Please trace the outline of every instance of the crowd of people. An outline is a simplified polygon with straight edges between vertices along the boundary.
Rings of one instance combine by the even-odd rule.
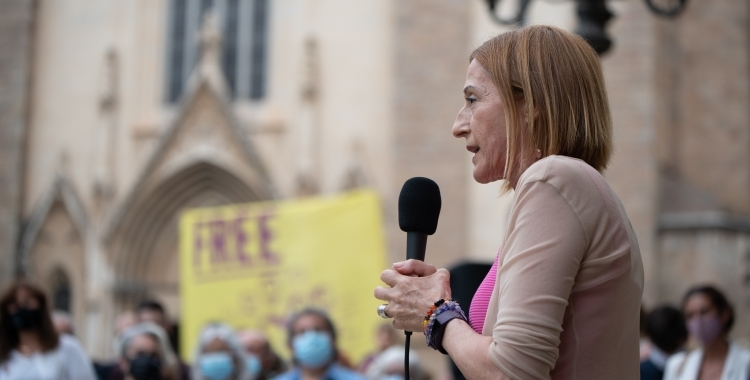
[[[19,282],[9,288],[0,299],[0,323],[4,332],[0,335],[0,380],[52,379],[101,380],[268,380],[329,379],[338,380],[383,379],[394,380],[404,377],[404,347],[399,344],[397,332],[388,324],[381,325],[375,334],[376,350],[356,366],[338,349],[336,328],[330,317],[320,309],[305,309],[290,317],[287,326],[287,343],[294,358],[288,364],[274,350],[263,332],[255,330],[236,331],[229,325],[218,322],[207,324],[200,333],[189,365],[182,361],[176,353],[177,336],[175,326],[171,324],[162,305],[154,301],[142,301],[136,309],[117,316],[113,346],[117,359],[107,363],[92,363],[81,344],[76,339],[71,316],[62,311],[51,311],[45,293],[34,284]],[[735,319],[732,305],[721,291],[711,286],[698,286],[687,291],[679,308],[668,305],[659,306],[642,315],[641,380],[724,379],[749,379],[750,351],[732,342],[729,337]],[[412,379],[423,380],[428,379],[415,352],[410,352],[410,372]]]
[[[287,343],[292,353],[292,362],[285,362],[271,346],[267,337],[261,330],[236,330],[222,322],[208,323],[201,331],[189,365],[176,354],[178,342],[177,328],[170,321],[163,306],[159,302],[148,300],[141,302],[134,310],[123,313],[116,318],[113,350],[116,358],[108,362],[92,362],[76,337],[71,316],[64,312],[51,310],[46,296],[40,288],[28,282],[21,281],[12,285],[0,298],[0,380],[271,380],[324,379],[339,380],[394,379],[403,378],[404,348],[398,344],[396,332],[389,324],[381,326],[376,333],[376,351],[356,366],[338,349],[336,327],[325,311],[309,308],[292,315],[287,324]],[[416,354],[413,351],[410,355],[410,371],[412,379],[427,380]]]

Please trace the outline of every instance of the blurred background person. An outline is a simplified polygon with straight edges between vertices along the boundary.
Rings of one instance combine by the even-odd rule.
[[[690,336],[699,344],[699,348],[691,351],[674,355],[667,362],[664,378],[668,380],[717,380],[748,379],[750,364],[750,351],[740,347],[727,339],[734,322],[734,310],[722,292],[711,286],[696,286],[689,290],[683,299],[682,310]]]
[[[288,367],[284,361],[275,351],[271,346],[267,336],[262,332],[258,330],[243,330],[238,335],[240,342],[245,350],[249,353],[254,355],[260,360],[261,366],[261,371],[257,378],[259,380],[267,380],[287,371]]]
[[[120,337],[127,330],[131,327],[139,323],[137,315],[132,310],[128,310],[121,313],[116,317],[115,322],[115,337]]]
[[[648,356],[640,363],[641,380],[661,380],[664,376],[664,371],[668,358],[680,350],[687,340],[688,334],[682,314],[677,308],[665,305],[656,308],[646,316],[644,323],[644,328],[651,342]]]
[[[0,380],[56,380],[61,379],[94,380],[95,376],[92,364],[77,341],[68,335],[59,335],[53,326],[46,296],[40,288],[25,282],[17,282],[8,289],[0,299],[0,326],[3,330],[0,334]]]
[[[173,351],[178,352],[179,349],[176,335],[175,326],[169,319],[164,307],[160,302],[153,300],[143,300],[138,305],[136,309],[136,314],[138,322],[152,322],[162,327],[168,335]]]
[[[404,370],[404,359],[405,347],[398,345],[392,345],[374,358],[366,374],[367,380],[403,380],[405,375]],[[415,352],[410,349],[409,356],[409,365],[410,379],[419,380],[426,380],[426,375],[420,362],[419,358]]]
[[[112,342],[112,351],[115,355],[114,359],[110,361],[94,362],[94,366],[97,378],[100,380],[104,380],[108,379],[111,372],[119,367],[119,354],[121,343],[121,339],[125,331],[138,323],[136,314],[132,310],[128,310],[121,313],[115,318],[114,331]]]
[[[386,322],[378,326],[375,336],[376,346],[376,351],[366,356],[360,364],[358,370],[362,373],[366,373],[370,365],[376,357],[392,346],[396,345],[397,341],[397,330],[393,327],[391,323]]]
[[[125,331],[138,324],[139,322],[135,312],[129,310],[120,314],[116,317],[113,341],[113,352],[117,353],[119,349],[121,340]]]
[[[307,308],[292,316],[287,324],[287,334],[288,344],[293,356],[293,368],[275,379],[280,380],[297,380],[301,379],[310,380],[324,379],[333,380],[360,380],[364,379],[360,374],[344,367],[339,362],[339,352],[336,346],[336,332],[332,321],[324,311],[311,308]]]
[[[168,340],[167,335],[161,326],[148,322],[144,322],[131,327],[123,332],[118,349],[120,359],[119,364],[108,376],[107,380],[179,380],[189,378],[181,372],[174,353]]]
[[[75,336],[73,325],[72,318],[70,314],[64,311],[60,310],[54,310],[52,313],[52,321],[56,331],[61,335],[66,334],[71,336]]]
[[[253,354],[248,353],[242,346],[234,331],[230,326],[220,323],[208,324],[201,332],[195,354],[192,368],[193,380],[252,380],[257,379],[261,372],[261,361]]]
[[[169,319],[164,307],[160,302],[153,300],[143,300],[138,305],[136,309],[136,314],[138,322],[152,322],[162,327],[167,334],[171,348],[172,348],[173,352],[179,353],[179,346],[178,331],[176,325]],[[177,358],[178,364],[182,373],[190,373],[190,367],[178,356]]]

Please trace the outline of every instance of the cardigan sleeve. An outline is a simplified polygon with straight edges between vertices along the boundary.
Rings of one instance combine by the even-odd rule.
[[[510,215],[503,256],[496,284],[499,305],[496,322],[492,330],[493,341],[489,349],[490,358],[499,369],[512,379],[549,379],[559,355],[560,336],[564,317],[574,282],[588,245],[585,229],[578,215],[555,187],[549,183],[540,180],[526,183],[517,191],[515,205]]]

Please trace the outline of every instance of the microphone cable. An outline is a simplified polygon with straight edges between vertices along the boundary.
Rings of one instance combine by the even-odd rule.
[[[409,358],[410,342],[410,338],[413,332],[409,331],[405,331],[405,353],[404,358],[405,356],[404,369],[404,380],[408,380],[410,379],[409,368]]]

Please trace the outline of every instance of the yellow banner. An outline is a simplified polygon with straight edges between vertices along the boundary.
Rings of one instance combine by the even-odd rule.
[[[269,335],[273,347],[288,358],[289,354],[286,340],[285,323],[289,315],[307,306],[328,310],[337,328],[339,349],[355,363],[374,348],[374,331],[381,321],[375,312],[379,303],[373,296],[373,289],[380,284],[379,275],[385,267],[385,251],[380,204],[375,193],[370,191],[355,191],[338,196],[274,202],[256,203],[188,210],[180,218],[181,357],[191,360],[197,337],[205,323],[221,320],[237,329],[250,328],[261,329]]]

